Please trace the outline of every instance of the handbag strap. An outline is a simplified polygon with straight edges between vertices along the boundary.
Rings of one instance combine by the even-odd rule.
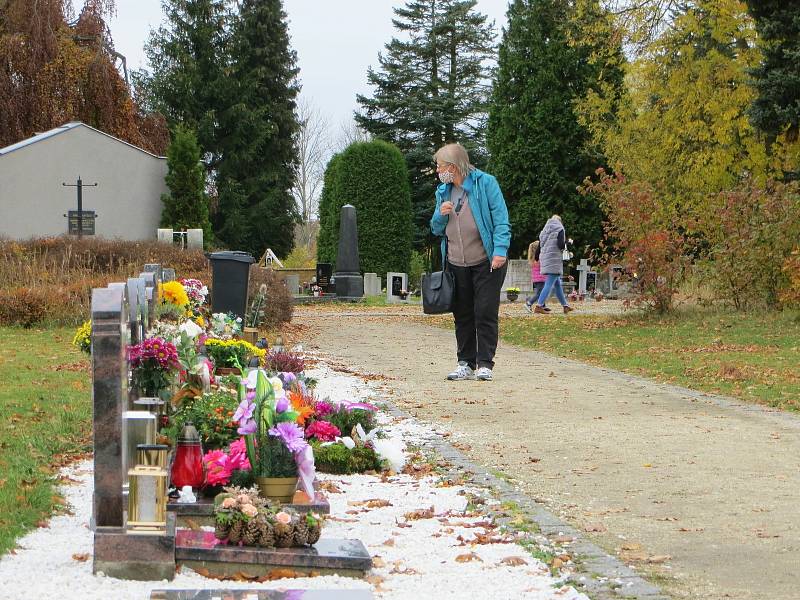
[[[448,243],[449,239],[448,241],[447,235],[443,235],[445,245],[444,249],[443,260],[443,271],[447,271],[447,267],[448,261],[447,257]]]

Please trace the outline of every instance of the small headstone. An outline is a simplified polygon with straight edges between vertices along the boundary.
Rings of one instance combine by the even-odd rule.
[[[348,204],[343,206],[341,210],[339,240],[335,275],[336,283],[336,292],[337,298],[350,298],[354,299],[364,297],[364,282],[360,272],[360,264],[358,246],[358,232],[356,210],[354,206]]]
[[[387,275],[387,280],[386,285],[387,293],[386,297],[387,303],[396,303],[402,301],[402,291],[408,291],[408,275],[404,273],[389,272]]]
[[[379,296],[381,293],[381,278],[375,273],[364,273],[364,292],[365,296]]]
[[[155,263],[149,263],[144,265],[143,271],[146,273],[154,273],[156,283],[159,283],[163,281],[163,275],[162,268],[161,264]]]
[[[203,229],[188,229],[186,233],[187,249],[197,249],[202,250],[204,246],[203,245]]]
[[[316,283],[324,293],[335,293],[335,287],[331,287],[331,280],[333,272],[333,265],[330,263],[316,263]]]
[[[173,242],[173,230],[169,228],[158,228],[157,231],[157,240],[159,243],[172,244]]]
[[[285,284],[290,294],[295,295],[299,293],[300,285],[300,275],[285,275]]]
[[[163,278],[163,282],[175,281],[176,276],[175,269],[171,268],[163,268],[162,271]]]
[[[128,278],[127,282],[129,305],[129,316],[131,339],[131,344],[136,344],[143,340],[144,329],[143,328],[143,310],[142,303],[145,299],[144,294],[144,280],[140,278]]]

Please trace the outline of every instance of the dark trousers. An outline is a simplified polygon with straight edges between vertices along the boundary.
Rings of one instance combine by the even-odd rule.
[[[498,336],[500,292],[507,270],[507,262],[502,268],[490,271],[490,263],[488,260],[478,265],[470,267],[459,267],[448,263],[448,269],[452,270],[455,280],[455,295],[452,309],[454,314],[458,362],[465,362],[473,369],[480,367],[493,368]]]

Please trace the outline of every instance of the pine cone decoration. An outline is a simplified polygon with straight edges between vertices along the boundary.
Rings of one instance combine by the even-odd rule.
[[[321,523],[318,519],[313,525],[308,525],[308,530],[307,541],[308,545],[312,545],[316,544],[319,540],[321,536]]]
[[[230,523],[225,522],[215,521],[215,537],[220,540],[228,539],[230,528]]]
[[[229,531],[228,538],[229,542],[233,544],[237,544],[242,538],[245,523],[241,520],[238,519],[233,522]]]
[[[258,542],[260,546],[270,548],[275,546],[275,537],[273,525],[264,517],[259,517],[260,535]]]
[[[308,528],[304,515],[294,523],[294,528],[293,545],[296,547],[302,547],[307,545],[308,541]]]
[[[275,545],[280,548],[287,548],[292,546],[294,537],[292,524],[281,523],[279,520],[275,525],[274,528]]]
[[[249,520],[244,527],[242,538],[243,543],[248,546],[256,546],[261,533],[258,521],[258,517]]]

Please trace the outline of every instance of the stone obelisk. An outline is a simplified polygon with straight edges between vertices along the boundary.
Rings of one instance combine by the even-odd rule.
[[[340,227],[337,260],[334,274],[337,299],[353,299],[362,298],[364,294],[364,282],[361,274],[358,247],[358,232],[356,214],[356,208],[348,203],[341,208]]]

